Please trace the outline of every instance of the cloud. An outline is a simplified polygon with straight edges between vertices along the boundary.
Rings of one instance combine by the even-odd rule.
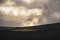
[[[2,4],[3,3],[7,1],[5,0],[0,0],[0,4]]]
[[[17,6],[23,6],[29,8],[41,8],[45,5],[47,5],[48,1],[48,0],[47,1],[47,2],[43,0],[42,1],[38,0],[35,0],[33,3],[29,4],[28,4],[24,2],[21,1],[23,0],[11,0],[15,2]]]
[[[11,1],[16,3],[16,6],[22,6],[28,8],[28,9],[31,9],[32,8],[34,9],[34,8],[38,8],[38,9],[40,8],[43,9],[45,11],[44,14],[42,16],[38,17],[40,22],[39,22],[41,24],[41,23],[43,24],[44,22],[43,21],[46,21],[47,20],[47,22],[45,22],[47,25],[48,23],[57,23],[57,22],[60,22],[60,18],[58,20],[56,15],[54,15],[55,12],[58,12],[60,14],[60,1],[59,0],[38,0],[31,4],[28,5],[27,3],[24,2],[22,2],[22,0],[11,0]],[[5,22],[3,21],[4,16],[1,16],[2,15],[0,11],[0,15],[1,17],[0,17],[0,25],[3,23],[3,25],[11,26],[11,25],[14,26],[15,25],[15,26],[20,26],[24,24],[21,19],[21,22],[18,22],[16,23],[16,21],[13,22],[11,21],[10,22],[7,22],[6,21]],[[23,21],[25,21],[29,23],[30,20],[32,22],[33,19],[36,17],[29,16],[30,18],[28,18],[26,20],[23,20]],[[6,0],[0,0],[0,4],[2,4],[7,1]],[[19,17],[18,19],[21,18]],[[8,17],[9,18],[9,17]],[[32,17],[32,18],[31,18]],[[20,21],[20,20],[19,20]],[[40,20],[41,20],[41,21]],[[43,22],[43,23],[42,23]],[[38,23],[37,24],[38,24]],[[20,24],[21,24],[21,25]]]

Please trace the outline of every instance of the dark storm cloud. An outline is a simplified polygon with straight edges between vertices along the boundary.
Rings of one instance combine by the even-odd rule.
[[[18,6],[28,6],[26,4],[21,1],[23,0],[11,0],[17,3],[15,4]]]
[[[55,12],[58,12],[60,15],[60,0],[50,0],[48,4],[48,9],[46,10],[46,14],[43,14],[47,17],[48,21],[49,22],[53,22],[51,23],[56,22],[60,22],[60,18],[58,19],[57,20],[56,16],[53,15]],[[52,14],[53,16],[51,16]]]
[[[0,0],[0,4],[2,4],[3,3],[7,1],[5,0]]]
[[[47,4],[46,2],[43,2],[44,0],[42,2],[38,2],[38,0],[37,1],[33,1],[35,2],[31,4],[28,4],[24,2],[21,1],[23,0],[11,0],[17,3],[15,4],[18,6],[23,6],[29,8],[44,8],[44,4],[46,8]]]

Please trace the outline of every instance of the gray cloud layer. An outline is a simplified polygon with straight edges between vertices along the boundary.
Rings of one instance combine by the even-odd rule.
[[[28,8],[41,8],[41,9],[44,9],[45,11],[43,15],[48,19],[48,22],[47,23],[50,23],[51,22],[53,23],[53,22],[60,22],[60,18],[58,19],[56,18],[56,15],[51,16],[53,13],[58,12],[59,15],[60,15],[60,0],[48,0],[48,3],[42,3],[42,2],[40,3],[40,2],[37,2],[38,0],[32,4],[30,5],[27,5],[26,3],[23,3],[21,0],[12,0],[12,1],[15,1],[17,6],[23,6]],[[1,15],[3,15],[3,14],[0,14],[1,17],[0,17],[0,25],[2,25],[2,22],[4,24],[3,20],[2,20],[3,18],[2,18],[3,16],[1,16]],[[0,0],[0,4],[2,4],[2,3],[6,2],[5,0]],[[5,22],[8,23],[8,22]],[[15,23],[18,24],[18,23]],[[11,23],[11,22],[9,24]],[[14,24],[14,22],[13,23]],[[1,12],[0,12],[1,13]],[[2,19],[1,19],[2,18]],[[42,19],[42,18],[41,18]],[[12,25],[12,24],[11,25]]]

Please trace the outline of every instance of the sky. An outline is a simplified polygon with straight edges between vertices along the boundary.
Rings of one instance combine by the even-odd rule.
[[[17,3],[16,4],[13,4],[13,6],[17,6],[20,7],[20,6],[26,7],[27,9],[35,9],[36,7],[37,9],[42,9],[44,12],[43,12],[43,15],[41,15],[38,17],[38,19],[35,18],[35,17],[31,17],[30,15],[28,18],[26,18],[26,19],[33,18],[32,20],[35,20],[35,21],[38,20],[40,22],[36,24],[42,24],[43,25],[43,24],[49,24],[49,23],[58,23],[59,22],[60,23],[60,0],[33,0],[33,1],[32,0],[11,0],[11,2]],[[0,16],[1,16],[0,18],[0,25],[4,25],[4,26],[11,26],[11,25],[14,26],[15,25],[15,26],[22,26],[23,25],[23,26],[26,26],[26,22],[29,23],[29,22],[25,21],[25,19],[23,20],[24,22],[21,22],[22,20],[20,22],[16,22],[16,21],[13,22],[13,21],[11,21],[9,22],[7,21],[6,22],[4,21],[5,18],[4,18],[5,15],[2,14],[2,12],[0,11]],[[0,0],[0,9],[2,4],[3,4],[8,1],[7,0]],[[32,23],[33,21],[30,22],[30,23]],[[27,24],[27,25],[30,25],[30,24]],[[44,22],[45,20],[46,22]],[[16,23],[17,25],[15,25]],[[2,15],[2,16],[1,15]],[[35,20],[36,19],[36,20]],[[40,20],[41,20],[41,21]],[[46,21],[47,20],[47,21]],[[25,25],[24,24],[25,24]],[[32,24],[31,24],[32,25]]]

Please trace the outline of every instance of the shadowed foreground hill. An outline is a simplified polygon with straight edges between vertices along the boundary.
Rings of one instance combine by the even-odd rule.
[[[6,30],[4,27],[1,31],[1,27],[0,30],[0,39],[5,40],[60,40],[60,24],[52,24],[50,25],[38,26],[34,28],[34,27],[32,28],[36,30],[36,29],[40,31],[31,31],[33,32],[29,31],[31,32],[27,32],[21,31],[23,32],[19,31],[20,32],[12,31],[3,31]],[[7,30],[8,29],[9,29],[8,27]],[[10,29],[11,29],[12,28],[10,28]],[[4,29],[5,30],[3,30],[3,29]]]

